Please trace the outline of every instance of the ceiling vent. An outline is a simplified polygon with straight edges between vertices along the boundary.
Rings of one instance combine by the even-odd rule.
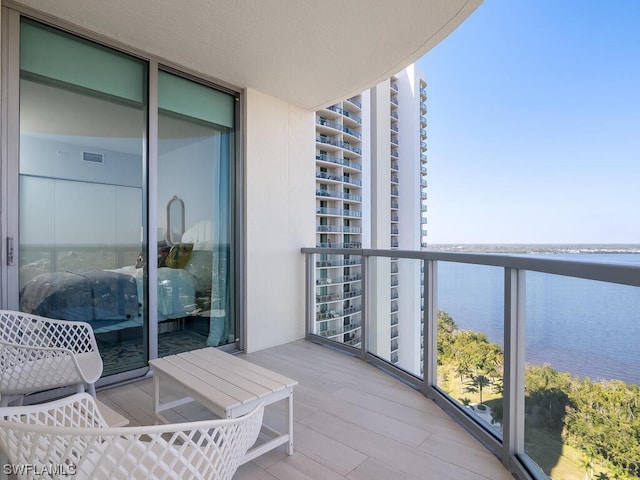
[[[83,151],[82,153],[82,157],[83,161],[102,164],[103,162],[104,164],[104,154],[100,153],[91,152]]]

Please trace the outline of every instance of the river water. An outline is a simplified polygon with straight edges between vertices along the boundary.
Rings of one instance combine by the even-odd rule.
[[[640,288],[527,271],[526,278],[526,363],[541,365],[547,363],[557,370],[595,379],[619,379],[629,383],[640,384]],[[438,308],[450,314],[459,327],[485,333],[491,341],[504,345],[503,283],[504,275],[502,268],[438,262]],[[571,259],[583,261],[640,263],[640,253],[548,253],[545,258]]]

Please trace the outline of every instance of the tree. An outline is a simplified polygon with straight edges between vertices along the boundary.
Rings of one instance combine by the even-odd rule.
[[[490,379],[484,375],[475,375],[470,381],[467,387],[467,391],[474,393],[479,393],[480,398],[479,405],[483,406],[483,389],[491,384]]]

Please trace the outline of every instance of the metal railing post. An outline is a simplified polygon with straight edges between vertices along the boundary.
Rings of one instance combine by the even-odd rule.
[[[436,383],[437,375],[437,269],[437,262],[432,260],[424,260],[423,284],[424,298],[424,325],[423,346],[424,350],[423,371],[423,391],[426,395],[431,387]]]
[[[502,462],[507,466],[511,464],[515,455],[524,453],[524,431],[525,359],[525,271],[513,268],[505,268],[504,305],[504,369],[504,401]]]
[[[370,279],[368,278],[369,256],[364,254],[363,251],[361,258],[361,291],[362,289],[361,298],[361,356],[363,360],[366,360],[369,349],[369,340],[368,336],[369,326],[368,303],[370,283]]]
[[[305,253],[305,289],[306,293],[305,310],[305,338],[308,339],[314,330],[314,312],[315,310],[313,301],[315,292],[315,287],[313,279],[315,269],[313,263],[314,254],[310,253]]]

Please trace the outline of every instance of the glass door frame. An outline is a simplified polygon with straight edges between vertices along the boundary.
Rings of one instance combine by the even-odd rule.
[[[0,268],[0,301],[3,309],[19,310],[19,193],[18,188],[19,170],[20,118],[19,103],[20,61],[20,19],[24,16],[141,59],[148,63],[147,138],[143,168],[143,210],[146,226],[143,230],[144,255],[147,260],[144,272],[146,316],[149,359],[158,358],[157,289],[147,287],[156,284],[158,273],[157,262],[149,260],[158,258],[157,212],[158,178],[158,71],[163,70],[184,77],[234,96],[235,100],[233,150],[229,182],[232,189],[230,210],[233,236],[233,279],[236,339],[234,343],[218,347],[228,351],[243,350],[245,343],[245,314],[244,299],[246,271],[244,249],[245,241],[244,216],[244,158],[242,120],[244,99],[239,89],[228,86],[222,86],[177,66],[170,65],[120,45],[112,45],[94,37],[89,32],[78,32],[58,25],[50,19],[31,14],[25,14],[13,8],[2,6],[2,44],[1,118],[2,132],[0,158],[0,178],[2,214],[0,218],[1,263]],[[105,377],[98,382],[97,386],[116,383],[147,375],[151,368],[147,366]],[[12,262],[9,250],[10,237],[12,241]]]

